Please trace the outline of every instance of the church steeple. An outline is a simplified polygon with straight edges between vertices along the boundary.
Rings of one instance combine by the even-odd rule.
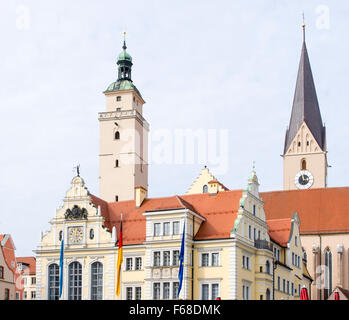
[[[283,180],[284,190],[318,188],[324,188],[327,184],[327,161],[326,132],[322,120],[312,73],[305,40],[305,25],[303,22],[303,40],[295,91],[290,121],[285,137],[283,157],[284,166],[283,175]]]
[[[284,155],[290,146],[301,126],[303,122],[305,122],[321,149],[325,152],[325,129],[323,125],[314,82],[309,59],[305,39],[305,26],[303,23],[303,41],[301,55],[298,72],[291,116],[291,117],[288,129],[286,133],[284,151]]]

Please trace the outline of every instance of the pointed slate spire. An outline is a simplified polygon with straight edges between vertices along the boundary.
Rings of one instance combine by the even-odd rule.
[[[284,151],[284,155],[292,142],[304,120],[322,150],[325,151],[325,129],[323,125],[313,78],[305,41],[305,26],[303,23],[303,42],[301,55],[297,78],[296,86],[290,122],[286,133]]]

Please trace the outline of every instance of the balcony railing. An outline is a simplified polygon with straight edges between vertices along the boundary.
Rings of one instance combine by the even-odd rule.
[[[260,249],[265,249],[270,251],[273,252],[273,244],[269,242],[266,240],[255,240],[254,243],[255,248]]]

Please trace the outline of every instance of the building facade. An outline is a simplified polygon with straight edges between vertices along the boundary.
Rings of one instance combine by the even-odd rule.
[[[23,292],[23,282],[19,271],[17,267],[15,253],[16,249],[14,243],[10,234],[0,234],[0,300],[21,300]]]
[[[36,261],[35,257],[19,257],[15,260],[17,261],[17,266],[18,270],[21,274],[22,282],[23,280],[23,291],[22,300],[35,300],[36,298]]]

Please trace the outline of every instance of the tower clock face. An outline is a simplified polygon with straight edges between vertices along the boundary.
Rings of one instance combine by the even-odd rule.
[[[301,170],[295,177],[295,184],[298,189],[308,189],[313,185],[314,179],[312,175],[309,171],[305,170]]]
[[[69,229],[69,237],[70,243],[75,244],[77,244],[81,242],[83,238],[83,233],[82,228],[78,227],[73,227]]]

